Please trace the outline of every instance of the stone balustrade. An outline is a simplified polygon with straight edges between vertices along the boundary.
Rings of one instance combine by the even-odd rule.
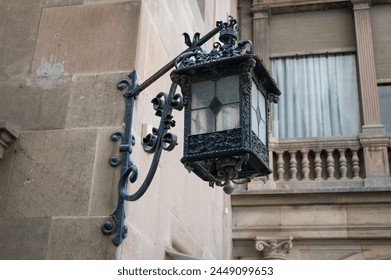
[[[278,182],[316,181],[355,180],[360,180],[365,177],[365,172],[363,166],[363,160],[362,149],[360,141],[357,137],[342,137],[336,138],[331,138],[286,139],[280,139],[277,141],[271,141],[270,146],[273,160],[272,162],[273,176],[272,180]]]

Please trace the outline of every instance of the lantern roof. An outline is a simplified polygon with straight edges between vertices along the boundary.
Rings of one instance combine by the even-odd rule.
[[[237,51],[232,52],[230,55],[219,55],[214,51],[212,51],[208,54],[203,53],[201,54],[195,51],[191,53],[186,53],[177,60],[176,67],[177,69],[172,72],[172,75],[175,74],[193,76],[199,76],[197,73],[207,68],[213,70],[212,72],[214,76],[222,76],[228,71],[226,70],[246,62],[247,69],[240,69],[237,67],[238,71],[252,72],[254,73],[253,77],[257,82],[263,86],[269,96],[270,101],[277,103],[279,97],[281,93],[276,83],[263,61],[257,56],[251,52],[247,52],[245,53]]]

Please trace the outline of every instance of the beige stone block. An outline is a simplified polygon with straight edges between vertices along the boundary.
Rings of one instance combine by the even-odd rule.
[[[51,130],[53,131],[21,132],[14,146],[15,153],[10,158],[13,162],[13,169],[5,187],[4,210],[3,216],[22,217],[36,217],[56,215],[87,215],[90,198],[93,167],[95,156],[97,131],[93,130]]]
[[[364,257],[364,259],[369,260],[389,260],[391,257],[391,245],[386,243],[387,244],[380,244],[383,242],[379,241],[378,244],[364,244],[362,245],[362,249]]]
[[[50,228],[50,231],[48,247],[46,259],[68,259],[72,260],[83,259],[115,259],[117,247],[113,245],[109,236],[103,235],[100,229],[101,225],[107,217],[53,217]]]
[[[0,2],[0,32],[2,40],[0,44],[0,66],[7,66],[27,57],[31,60],[34,50],[40,15],[40,0],[24,0],[18,1],[6,0]]]
[[[283,226],[288,226],[292,225],[299,226],[342,226],[346,226],[347,216],[345,206],[337,205],[310,205],[306,206],[281,206],[281,222]]]
[[[180,253],[186,254],[196,258],[201,258],[203,250],[199,243],[195,239],[191,232],[183,226],[183,224],[177,219],[173,216],[171,224],[172,242],[172,248],[176,251]]]
[[[116,87],[117,83],[120,79],[127,78],[127,74],[123,73],[119,74],[112,74],[85,76],[74,76],[72,80],[72,85],[70,89],[69,104],[66,119],[66,128],[87,127],[106,127],[108,126],[121,127],[124,120],[125,108],[125,100],[123,96],[124,91],[119,91]]]
[[[10,260],[23,259],[27,260],[38,259],[44,259],[46,252],[49,234],[50,218],[0,218],[0,259],[5,260]]]
[[[374,53],[376,68],[376,78],[389,80],[391,79],[391,30],[387,27],[391,25],[391,20],[389,16],[391,12],[391,5],[380,5],[378,6],[371,6],[370,10],[371,12],[371,16],[372,32],[374,47]]]
[[[32,74],[39,76],[48,76],[69,74],[94,73],[126,71],[133,68],[137,45],[139,19],[140,11],[140,0],[94,5],[76,5],[47,8],[43,8],[32,68]]]
[[[350,9],[335,9],[329,10],[297,13],[273,15],[270,18],[270,51],[272,55],[290,54],[291,55],[304,52],[325,52],[325,50],[355,48],[354,25],[353,17]]]
[[[69,98],[70,78],[52,79],[22,79],[16,76],[14,81],[12,77],[8,82],[0,81],[0,99],[8,102],[0,102],[0,119],[8,122],[12,124],[20,130],[56,129],[64,127],[67,113],[67,106]]]
[[[330,241],[326,243],[322,242],[312,241],[312,244],[304,245],[300,244],[296,246],[296,243],[293,247],[292,250],[288,255],[288,259],[307,260],[363,260],[362,249],[360,244],[338,244],[341,242],[334,241]]]
[[[265,226],[281,226],[281,212],[280,207],[268,207],[235,207],[233,215],[233,228],[249,228]]]
[[[118,250],[116,259],[125,260],[136,260],[140,259],[141,251],[141,242],[142,236],[141,238],[140,232],[127,223],[128,230],[128,234],[127,238],[124,239],[122,244],[119,248]]]
[[[386,204],[384,205],[369,204],[365,205],[347,205],[346,209],[347,213],[347,222],[350,226],[359,225],[381,225],[386,226],[390,225],[391,221],[391,208]]]
[[[119,142],[112,142],[110,137],[112,133],[116,131],[115,128],[109,128],[105,129],[99,129],[96,144],[96,152],[93,175],[92,176],[92,190],[88,213],[92,216],[100,216],[111,214],[115,209],[117,205],[118,191],[118,184],[121,167],[110,167],[108,160],[113,155],[119,155]]]

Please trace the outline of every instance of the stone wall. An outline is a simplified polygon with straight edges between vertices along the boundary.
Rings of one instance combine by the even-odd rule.
[[[136,68],[140,83],[186,48],[181,33],[187,32],[191,35],[198,31],[204,34],[213,28],[216,20],[224,20],[231,9],[230,1],[82,0],[29,0],[19,1],[8,0],[0,2],[0,83],[0,121],[18,132],[18,138],[6,147],[0,163],[0,259],[166,259],[166,250],[187,254],[197,258],[220,259],[230,258],[231,247],[229,198],[219,189],[212,189],[184,169],[179,161],[182,155],[182,142],[170,153],[164,153],[150,190],[139,201],[126,204],[129,233],[122,246],[117,248],[111,242],[111,237],[101,234],[100,226],[112,213],[116,206],[119,169],[108,166],[108,157],[118,153],[118,146],[110,141],[111,132],[123,129],[124,101],[121,93],[116,90],[116,82]],[[141,143],[143,123],[147,127],[157,126],[158,120],[154,115],[150,101],[158,92],[169,90],[169,76],[165,75],[139,96],[135,109],[134,131],[136,143],[132,157],[140,172],[137,187],[142,181],[152,157],[143,153]],[[176,112],[177,127],[173,131],[182,140],[183,112]]]
[[[390,41],[389,22],[390,2],[381,0],[353,0],[349,1],[339,0],[294,1],[244,0],[241,6],[239,20],[248,28],[245,34],[252,36],[256,52],[269,66],[274,58],[334,53],[354,53],[356,57],[360,100],[361,130],[357,135],[346,137],[270,138],[269,152],[273,173],[267,182],[255,181],[247,185],[246,192],[236,193],[232,196],[233,222],[233,257],[239,259],[267,259],[271,252],[281,258],[298,259],[390,259],[391,237],[389,224],[391,184],[390,169],[390,133],[384,130],[379,111],[378,85],[390,83],[391,73],[389,66]]]

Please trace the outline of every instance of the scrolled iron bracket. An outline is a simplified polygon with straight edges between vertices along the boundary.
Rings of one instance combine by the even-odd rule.
[[[133,194],[129,194],[127,190],[128,183],[135,183],[138,177],[138,171],[137,167],[131,160],[132,148],[135,144],[135,139],[131,132],[133,119],[134,105],[139,94],[150,85],[191,54],[194,55],[202,54],[201,46],[215,36],[215,35],[228,27],[232,28],[236,22],[231,16],[230,23],[217,22],[215,28],[201,38],[199,33],[196,33],[191,42],[189,34],[184,33],[185,41],[189,48],[184,51],[173,59],[140,85],[137,85],[137,80],[136,71],[132,72],[128,75],[129,79],[122,79],[117,84],[117,90],[124,91],[124,95],[126,105],[124,121],[125,125],[124,132],[114,132],[111,136],[111,141],[116,142],[121,141],[119,149],[120,155],[110,157],[109,162],[110,166],[115,167],[121,166],[121,173],[118,185],[118,204],[110,219],[104,222],[101,226],[101,231],[106,235],[116,234],[112,241],[118,247],[127,235],[128,231],[125,221],[125,201],[135,201],[141,198],[150,186],[158,166],[161,156],[162,150],[169,151],[173,150],[177,144],[177,135],[167,131],[176,125],[174,118],[173,120],[172,110],[182,110],[185,101],[181,93],[176,93],[177,83],[172,83],[169,93],[160,92],[151,102],[156,116],[160,117],[160,123],[158,128],[153,128],[151,133],[150,133],[142,139],[143,147],[144,151],[154,155],[147,174],[142,184]],[[224,47],[218,49],[220,52],[227,51],[234,54],[245,48],[246,42],[242,44],[236,49],[227,46],[231,43],[227,41]],[[218,179],[214,181],[222,181]]]
[[[119,147],[120,156],[111,156],[108,163],[113,167],[121,166],[121,173],[118,188],[118,203],[117,208],[111,216],[113,218],[104,222],[101,227],[102,232],[107,235],[116,234],[112,241],[116,246],[120,245],[122,241],[127,235],[127,228],[125,224],[125,211],[124,209],[125,201],[135,201],[142,197],[149,187],[157,169],[162,150],[171,151],[177,144],[177,136],[167,131],[176,125],[172,115],[172,110],[181,110],[183,107],[183,96],[179,93],[175,93],[177,84],[173,83],[168,94],[161,92],[152,100],[153,108],[156,112],[155,115],[161,118],[159,128],[153,128],[151,133],[143,138],[143,148],[146,153],[154,154],[149,171],[144,181],[135,193],[129,194],[127,190],[128,183],[135,183],[138,176],[138,170],[136,165],[129,159],[132,152],[132,147],[135,143],[135,139],[131,132],[133,117],[134,105],[137,95],[133,94],[134,90],[137,86],[136,81],[136,72],[134,71],[128,75],[131,80],[122,80],[118,82],[117,88],[120,90],[126,90],[124,94],[126,102],[126,108],[124,121],[125,125],[125,133],[119,132],[114,132],[110,138],[113,142],[122,141]]]

